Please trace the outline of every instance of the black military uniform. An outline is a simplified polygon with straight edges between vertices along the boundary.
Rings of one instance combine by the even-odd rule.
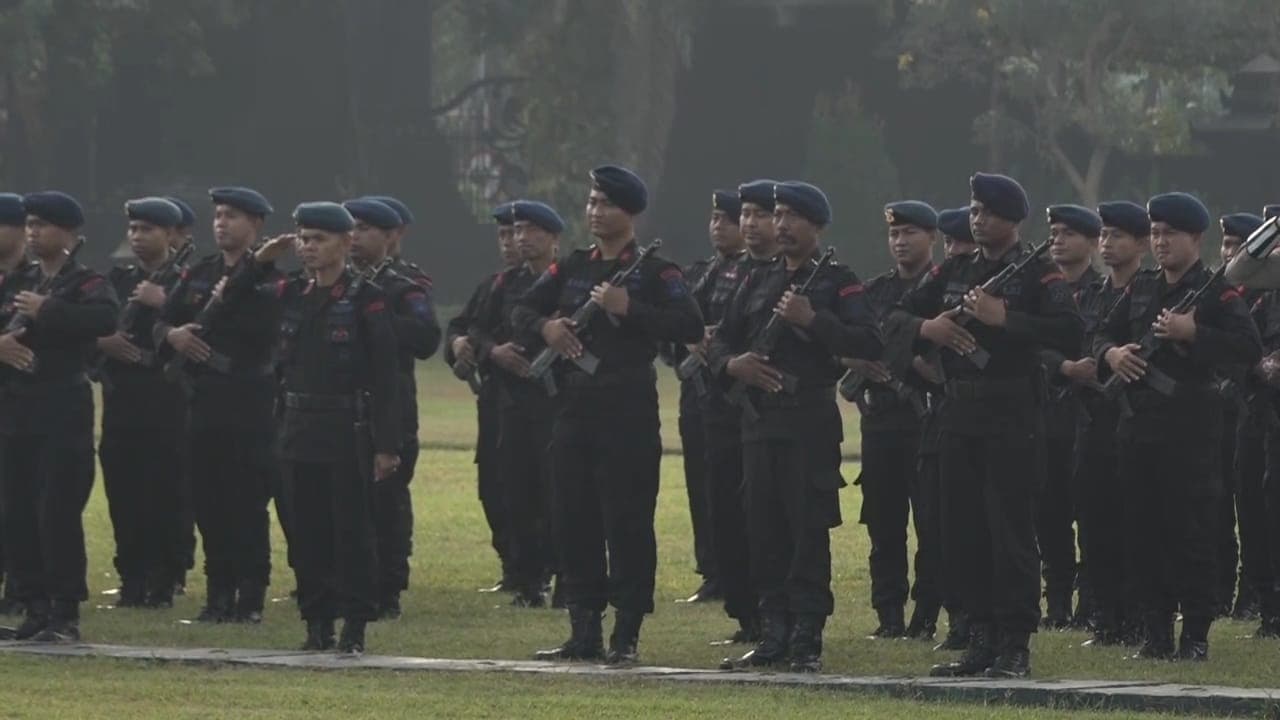
[[[283,278],[248,272],[249,251],[233,266],[228,266],[221,252],[194,262],[173,289],[153,329],[159,347],[171,329],[203,319],[202,339],[215,351],[217,361],[194,363],[166,350],[167,373],[178,378],[188,395],[187,452],[196,520],[201,536],[208,590],[200,621],[260,622],[270,571],[269,524],[267,506],[278,471],[272,454],[275,426],[273,411],[276,389],[272,354],[277,336]],[[237,206],[251,214],[265,215],[271,208],[254,193],[216,189],[210,193],[216,203]],[[207,313],[213,289],[224,276],[228,279],[215,310]]]
[[[51,278],[45,278],[36,264],[18,282],[18,290],[30,290],[47,296],[36,317],[30,318],[21,342],[32,350],[37,361],[33,372],[7,371],[0,410],[0,505],[3,509],[7,570],[11,593],[26,604],[26,620],[9,639],[79,640],[79,604],[88,598],[86,557],[82,515],[94,481],[92,393],[86,371],[96,338],[113,331],[118,305],[110,284],[101,275],[71,259]],[[62,193],[48,192],[25,196],[26,213],[63,228],[80,228],[84,219],[78,203]]]
[[[152,331],[158,310],[132,301],[124,304],[116,329],[140,350],[140,359],[134,364],[103,356],[96,369],[102,388],[102,435],[98,454],[116,545],[115,566],[122,580],[117,607],[172,607],[175,580],[184,572],[184,559],[180,551],[182,537],[183,491],[182,429],[185,418],[185,400],[179,387],[165,379]],[[117,297],[128,298],[144,279],[160,283],[168,293],[183,269],[173,267],[171,257],[152,273],[137,265],[113,268],[107,275]],[[130,219],[143,219],[164,227],[165,201],[145,199],[128,204]],[[172,205],[174,223],[182,216]]]
[[[704,336],[701,314],[689,294],[679,267],[652,254],[625,281],[630,309],[615,325],[603,311],[576,332],[585,347],[600,359],[595,374],[588,374],[571,362],[561,360],[552,367],[558,388],[551,445],[555,538],[561,555],[559,571],[572,628],[571,638],[560,648],[536,655],[542,659],[598,658],[602,652],[601,614],[609,604],[618,610],[606,662],[634,662],[643,615],[653,612],[657,556],[654,523],[661,453],[655,368],[656,345],[663,342],[695,343]],[[518,303],[512,315],[516,331],[539,335],[553,312],[569,318],[588,301],[592,289],[635,262],[639,251],[632,239],[613,260],[604,258],[597,247],[577,250],[550,266]],[[640,179],[624,168],[605,166],[592,171],[595,188],[630,216],[643,211],[648,196]]]
[[[30,269],[32,263],[21,256],[14,268],[0,273],[0,327],[7,326],[13,311],[12,302],[19,289],[19,282]],[[20,195],[9,193],[0,193],[0,225],[7,225],[21,232],[25,224],[25,212]],[[8,585],[0,596],[0,615],[17,614],[22,613],[22,603],[11,594],[12,587]],[[0,512],[0,586],[4,585],[6,569],[4,547],[3,512]],[[0,384],[7,384],[9,373],[16,372],[12,367],[0,366]]]
[[[1207,635],[1214,616],[1214,560],[1213,533],[1218,500],[1223,490],[1220,460],[1223,415],[1221,401],[1212,384],[1214,368],[1223,364],[1255,364],[1261,356],[1260,338],[1237,291],[1216,278],[1195,310],[1196,336],[1191,344],[1163,343],[1148,361],[1177,382],[1172,396],[1162,395],[1143,382],[1129,384],[1124,391],[1133,416],[1122,418],[1118,430],[1120,473],[1127,491],[1125,503],[1128,560],[1126,571],[1132,594],[1140,603],[1146,626],[1146,641],[1139,655],[1154,658],[1173,657],[1173,614],[1180,607],[1184,621],[1178,656],[1191,660],[1207,659]],[[1146,272],[1135,277],[1098,332],[1094,346],[1101,381],[1111,377],[1105,356],[1111,348],[1139,342],[1162,312],[1207,283],[1211,275],[1198,261],[1171,287],[1162,271]],[[1201,233],[1208,227],[1208,213],[1197,199],[1179,192],[1153,197],[1147,207],[1151,219],[1191,233]]]
[[[1260,638],[1280,638],[1280,423],[1273,423],[1273,419],[1280,410],[1280,377],[1270,372],[1264,387],[1260,387],[1257,395],[1259,404],[1265,401],[1267,416],[1255,421],[1266,425],[1264,444],[1265,458],[1265,471],[1262,486],[1263,493],[1264,533],[1266,564],[1254,578],[1260,601],[1261,623],[1254,636]],[[1280,351],[1280,293],[1270,292],[1267,297],[1262,313],[1264,321],[1261,330],[1264,351],[1270,357]]]
[[[1270,554],[1268,546],[1265,491],[1266,451],[1265,447],[1267,435],[1280,429],[1280,420],[1273,402],[1273,392],[1257,374],[1255,366],[1237,370],[1235,386],[1224,389],[1229,393],[1240,393],[1239,417],[1235,426],[1224,424],[1225,433],[1236,437],[1233,469],[1235,512],[1239,530],[1239,554],[1241,565],[1235,602],[1230,614],[1236,620],[1257,620],[1260,610],[1260,600],[1265,589],[1273,584]],[[1240,293],[1260,334],[1267,331],[1275,293],[1270,291],[1247,290],[1239,286]]]
[[[1081,322],[1069,287],[1053,265],[1039,259],[1030,263],[998,293],[1009,312],[1004,328],[969,322],[968,330],[991,357],[984,368],[948,349],[940,351],[946,394],[939,410],[943,542],[949,584],[960,594],[962,607],[970,615],[970,643],[965,655],[957,662],[935,666],[935,675],[968,675],[1021,676],[1029,673],[1029,637],[1039,625],[1039,567],[1034,529],[1034,501],[1042,473],[1027,470],[1041,465],[1038,349],[1046,346],[1073,353],[1081,341]],[[918,338],[922,322],[961,304],[967,292],[1023,258],[1026,249],[1016,244],[999,259],[977,254],[949,258],[904,298],[887,320],[887,335],[902,331],[909,338]],[[979,173],[970,180],[974,199],[990,214],[1018,223],[1027,216],[1027,199],[1021,187],[1009,177]]]
[[[711,342],[710,361],[712,376],[728,390],[736,385],[727,368],[732,359],[752,349],[775,314],[775,307],[785,292],[810,280],[807,296],[816,316],[810,328],[798,330],[783,326],[776,346],[768,354],[769,365],[796,378],[794,392],[765,393],[755,388],[745,389],[742,422],[743,463],[752,581],[760,597],[761,642],[741,660],[726,665],[768,665],[783,661],[789,645],[793,670],[814,671],[820,668],[823,626],[835,607],[831,589],[830,529],[842,524],[837,491],[846,484],[840,473],[842,425],[834,389],[842,371],[835,357],[876,358],[883,348],[874,315],[866,300],[863,287],[852,271],[834,261],[820,267],[812,256],[791,271],[781,256],[744,277]],[[828,225],[831,210],[821,190],[804,183],[778,183],[774,191],[777,204],[786,205],[816,226]]]

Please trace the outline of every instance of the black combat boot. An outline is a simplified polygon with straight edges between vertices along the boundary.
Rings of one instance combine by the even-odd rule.
[[[539,583],[519,589],[514,595],[511,604],[513,607],[539,609],[546,607],[546,598]]]
[[[917,601],[909,624],[906,629],[906,637],[913,640],[932,641],[936,633],[938,616],[940,609],[936,604],[922,604]]]
[[[22,641],[29,640],[46,628],[50,621],[50,607],[48,601],[43,599],[28,601],[24,604],[25,610],[25,619],[17,628],[0,628],[0,640],[13,640]]]
[[[121,583],[118,596],[114,604],[114,608],[138,608],[145,607],[147,603],[146,585],[142,578],[130,577],[123,577]]]
[[[819,673],[822,669],[823,631],[826,617],[818,614],[801,614],[797,616],[791,638],[790,657],[790,671],[796,673]]]
[[[1046,629],[1059,630],[1066,629],[1071,623],[1071,598],[1069,592],[1065,594],[1057,592],[1051,594],[1046,593],[1046,612],[1041,624]]]
[[[948,611],[948,632],[942,643],[934,647],[934,651],[963,651],[968,647],[969,637],[969,624],[967,614],[960,610]]]
[[[739,658],[724,658],[719,666],[721,670],[750,669],[774,666],[786,660],[791,629],[786,613],[765,613],[760,616],[760,639],[754,648]]]
[[[600,612],[586,609],[570,605],[569,610],[571,629],[570,637],[558,647],[535,652],[534,659],[545,661],[574,660],[598,660],[604,658],[604,652]]]
[[[366,620],[359,620],[348,619],[344,621],[337,648],[339,654],[359,657],[365,650],[365,642]]]
[[[1141,659],[1170,660],[1175,657],[1175,650],[1173,632],[1173,618],[1167,613],[1151,613],[1146,616],[1145,623],[1145,640],[1135,656]]]
[[[335,623],[333,619],[324,620],[308,620],[306,624],[307,628],[306,639],[300,649],[304,651],[326,651],[335,648]]]
[[[719,586],[718,580],[713,577],[706,577],[696,591],[683,601],[689,603],[696,603],[717,601],[721,600],[723,596]]]
[[[1264,639],[1271,639],[1280,638],[1280,591],[1270,590],[1263,594],[1260,604],[1261,620],[1260,626],[1253,634],[1253,638]]]
[[[0,598],[0,615],[9,616],[15,616],[24,614],[24,607],[22,602],[6,594],[6,595]]]
[[[990,668],[983,673],[985,677],[1004,679],[1022,679],[1030,676],[1031,672],[1029,642],[1029,634],[1016,632],[1002,632],[999,654]]]
[[[400,598],[400,592],[386,593],[379,603],[379,620],[397,620],[401,618],[403,614]]]
[[[638,612],[622,610],[618,610],[615,614],[615,622],[605,659],[607,665],[634,665],[638,660],[638,639],[644,615]]]
[[[79,601],[58,600],[53,602],[48,624],[31,639],[37,642],[76,642],[80,641],[79,622]]]
[[[969,641],[964,654],[957,661],[935,665],[930,669],[930,677],[966,677],[980,675],[993,666],[997,658],[995,631],[991,624],[969,621]]]
[[[1202,662],[1209,660],[1209,652],[1208,633],[1212,620],[1208,618],[1184,618],[1182,631],[1180,635],[1176,659],[1180,661]]]
[[[1239,581],[1239,585],[1235,604],[1231,614],[1232,619],[1240,621],[1253,621],[1259,619],[1261,611],[1259,595],[1251,583],[1247,583],[1243,573]]]
[[[880,608],[876,610],[880,624],[868,637],[868,639],[899,639],[905,637],[907,632],[904,620],[904,612],[903,607],[894,607]]]
[[[155,609],[165,609],[172,608],[174,603],[174,585],[170,577],[160,577],[149,582],[144,607]]]
[[[233,622],[252,624],[258,624],[262,623],[266,591],[266,586],[255,582],[247,582],[240,585],[233,618]]]
[[[1119,617],[1118,613],[1112,608],[1096,607],[1094,616],[1090,623],[1092,627],[1091,638],[1081,645],[1088,647],[1099,647],[1119,645],[1121,633]]]
[[[752,644],[758,642],[761,637],[760,621],[757,615],[751,615],[747,617],[738,619],[739,627],[727,640],[713,642],[712,645],[745,644]]]
[[[195,619],[196,622],[207,623],[221,623],[231,621],[234,617],[235,593],[234,588],[219,581],[209,580],[207,586],[206,604]]]

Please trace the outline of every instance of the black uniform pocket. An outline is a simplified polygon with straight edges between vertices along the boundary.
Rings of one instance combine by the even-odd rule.
[[[814,527],[830,529],[840,526],[843,522],[839,501],[839,490],[847,485],[840,471],[840,453],[838,444],[814,452],[810,457],[807,472],[810,487],[809,518]]]

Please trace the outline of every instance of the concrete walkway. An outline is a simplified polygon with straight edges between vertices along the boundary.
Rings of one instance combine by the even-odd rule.
[[[527,661],[459,660],[368,655],[354,660],[329,654],[279,650],[184,648],[78,644],[0,643],[0,653],[63,657],[93,657],[219,665],[236,665],[317,670],[379,670],[433,672],[494,672],[544,674],[588,678],[630,679],[702,685],[739,684],[810,688],[879,694],[903,699],[976,703],[1004,703],[1027,706],[1089,709],[1158,711],[1188,714],[1280,718],[1280,689],[1256,689],[1130,681],[1027,680],[1023,681],[971,680],[906,677],[863,677],[751,672],[738,672],[658,667],[615,669],[586,664],[558,664]]]

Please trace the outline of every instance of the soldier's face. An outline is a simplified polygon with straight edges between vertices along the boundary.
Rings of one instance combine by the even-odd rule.
[[[248,247],[257,236],[263,224],[262,218],[251,215],[231,206],[221,204],[214,207],[213,229],[216,246],[222,250],[240,250]]]
[[[778,203],[774,211],[774,221],[779,247],[784,254],[792,258],[804,258],[811,254],[817,243],[819,227],[785,204]]]
[[[1153,256],[1158,265],[1163,269],[1177,271],[1183,270],[1191,266],[1199,256],[1199,250],[1201,235],[1194,235],[1177,229],[1164,222],[1153,222],[1151,229],[1151,243]]]
[[[1108,267],[1124,267],[1141,258],[1147,251],[1148,241],[1146,237],[1138,238],[1120,228],[1108,226],[1103,226],[1100,240],[1101,258]]]
[[[352,244],[352,235],[348,233],[336,233],[306,228],[298,230],[297,237],[298,255],[304,267],[311,272],[333,270],[343,266]]]
[[[970,254],[976,250],[976,244],[965,240],[960,240],[948,235],[943,235],[944,255],[947,260],[957,256]]]
[[[1060,265],[1075,265],[1088,260],[1091,256],[1096,246],[1096,240],[1085,236],[1063,223],[1051,223],[1049,230],[1051,244],[1049,250],[1050,256],[1054,262]]]
[[[979,246],[989,246],[1000,247],[1008,243],[1017,224],[994,214],[981,202],[975,199],[971,201],[970,210],[970,224],[975,243]]]
[[[176,234],[174,230],[162,227],[140,220],[130,220],[128,228],[128,240],[131,250],[138,259],[144,262],[149,263],[163,258],[170,248],[172,237]]]
[[[747,246],[757,252],[770,248],[776,242],[776,231],[772,211],[768,209],[752,203],[743,203],[740,219],[740,230]]]
[[[515,222],[514,229],[515,243],[524,262],[540,262],[548,260],[554,255],[557,242],[557,237],[543,228],[528,221],[521,221]]]
[[[586,206],[586,217],[591,235],[604,240],[621,238],[631,233],[632,219],[630,215],[616,205],[601,191],[592,188],[589,194]]]
[[[726,253],[736,252],[742,247],[743,241],[742,231],[738,223],[740,217],[732,217],[723,211],[719,210],[713,210],[710,218],[709,229],[710,240],[717,252]]]
[[[37,258],[44,259],[52,259],[64,251],[69,250],[75,240],[74,232],[52,224],[38,217],[29,215],[26,220],[25,233],[27,242],[32,254]]]
[[[24,227],[5,225],[0,225],[0,257],[9,258],[19,255],[25,251],[26,245],[26,236]]]
[[[520,263],[520,254],[519,249],[515,242],[513,225],[499,225],[497,233],[498,248],[502,264],[506,267],[510,267]]]
[[[1221,241],[1220,248],[1220,253],[1224,263],[1232,260],[1239,250],[1243,243],[1243,238],[1233,235],[1226,235],[1224,234]]]
[[[379,262],[386,256],[392,241],[392,236],[391,232],[370,225],[362,221],[358,221],[352,234],[351,254],[353,259],[364,265],[370,265]]]
[[[889,226],[888,239],[889,250],[896,263],[909,267],[915,267],[921,265],[931,257],[935,235],[934,232],[909,224],[901,224]]]

